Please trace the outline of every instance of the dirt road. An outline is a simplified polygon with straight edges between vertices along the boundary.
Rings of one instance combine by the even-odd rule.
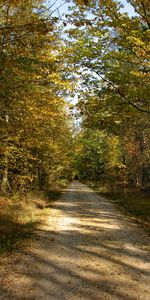
[[[149,278],[150,272],[150,263],[148,249],[148,238],[145,232],[115,209],[109,201],[99,196],[86,186],[78,182],[73,182],[63,194],[60,200],[51,205],[49,217],[46,224],[39,228],[37,240],[33,241],[31,249],[22,250],[13,255],[13,259],[9,260],[10,268],[1,274],[2,284],[0,299],[14,299],[21,300],[25,299],[48,300],[106,300],[150,300]]]

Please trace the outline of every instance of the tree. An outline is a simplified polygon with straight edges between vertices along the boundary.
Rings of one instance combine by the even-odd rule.
[[[149,9],[146,5],[147,1],[131,1],[131,3],[135,8],[137,15],[131,17],[120,11],[121,5],[116,1],[111,0],[107,1],[92,1],[91,0],[86,12],[86,8],[80,12],[75,11],[72,16],[72,22],[77,27],[70,30],[70,37],[75,39],[77,43],[73,43],[73,48],[76,54],[74,61],[81,69],[83,74],[85,74],[85,81],[84,79],[84,75],[82,75],[85,86],[87,86],[87,80],[94,85],[96,91],[99,92],[100,88],[100,81],[104,88],[105,85],[105,90],[109,96],[109,103],[117,102],[124,109],[128,106],[145,113],[150,114],[149,109],[149,47],[150,43],[149,32],[149,23],[147,19]],[[87,17],[87,12],[91,14],[91,21]]]
[[[90,130],[87,131],[85,130],[79,133],[76,137],[76,145],[75,166],[81,179],[94,180],[99,180],[100,176],[105,173],[106,167],[106,153],[107,151],[106,138],[105,134],[98,130],[94,132]]]
[[[121,5],[118,1],[109,0],[107,1],[90,1],[88,7],[80,5],[72,15],[72,21],[74,28],[69,29],[71,44],[75,54],[72,60],[78,69],[78,73],[80,73],[79,98],[78,108],[82,116],[82,123],[85,129],[96,131],[97,130],[106,131],[110,138],[110,143],[114,139],[118,139],[118,145],[116,151],[120,150],[120,159],[116,163],[116,167],[119,168],[119,176],[123,178],[123,182],[126,175],[128,181],[140,186],[149,181],[149,161],[148,154],[149,144],[148,140],[149,132],[149,117],[150,113],[149,90],[150,83],[149,76],[149,45],[150,41],[149,36],[149,7],[146,1],[129,1],[137,13],[132,17],[120,11]],[[130,147],[137,148],[133,156],[130,151]]]
[[[0,9],[1,20],[0,29],[0,56],[2,68],[1,71],[1,172],[1,188],[4,193],[9,189],[7,188],[24,190],[27,188],[33,188],[39,185],[43,188],[51,179],[55,180],[60,177],[67,168],[64,162],[69,154],[71,141],[71,125],[66,108],[67,105],[64,100],[65,91],[70,88],[65,76],[65,68],[62,61],[63,47],[64,47],[55,24],[56,19],[48,15],[42,1],[27,0],[29,1],[2,1]],[[64,143],[65,137],[69,143]],[[62,54],[59,50],[62,49]]]

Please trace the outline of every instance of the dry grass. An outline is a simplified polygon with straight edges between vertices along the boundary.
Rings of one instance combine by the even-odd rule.
[[[34,236],[35,230],[39,224],[43,221],[44,217],[49,213],[48,206],[49,203],[56,200],[60,198],[60,191],[49,191],[44,193],[39,192],[35,194],[36,193],[31,193],[25,197],[22,197],[18,195],[15,195],[9,198],[5,197],[0,197],[0,255],[7,251],[13,250],[15,248],[21,245],[23,240],[29,239]]]
[[[137,190],[134,188],[126,188],[123,192],[123,189],[113,186],[113,190],[107,181],[107,183],[95,183],[91,182],[87,184],[96,190],[96,192],[105,197],[109,198],[115,205],[134,220],[143,225],[146,230],[146,231],[150,232],[150,192],[147,188],[147,190]]]
[[[27,200],[23,199],[18,200],[11,198],[2,198],[1,196],[0,201],[0,253],[2,253],[9,249],[10,250],[12,250],[21,240],[26,239],[30,237],[35,224],[36,224],[36,210],[37,210],[35,205],[34,202],[29,203]]]
[[[117,206],[122,207],[125,211],[129,213],[129,214],[133,219],[137,221],[141,224],[146,228],[146,230],[150,231],[150,194],[147,192],[145,191],[131,190],[132,189],[128,190],[124,193],[119,192],[115,194],[115,193],[110,194],[112,201],[114,201]]]

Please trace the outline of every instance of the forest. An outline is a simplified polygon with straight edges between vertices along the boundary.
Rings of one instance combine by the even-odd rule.
[[[17,221],[26,225],[31,218],[26,215],[31,214],[34,196],[48,193],[49,197],[75,179],[85,182],[94,187],[97,191],[112,197],[118,195],[130,206],[134,205],[134,212],[140,205],[140,214],[147,214],[150,210],[148,201],[150,188],[150,53],[150,5],[148,0],[126,0],[132,9],[132,15],[123,9],[126,1],[106,0],[97,1],[89,0],[60,1],[24,0],[0,0],[0,8],[0,126],[1,130],[0,139],[0,213],[1,219],[0,224],[2,233],[6,231],[9,223],[12,228]],[[36,206],[40,206],[45,201],[41,198]],[[66,12],[62,10],[63,5],[67,5]],[[28,208],[28,212],[19,213],[23,211]]]

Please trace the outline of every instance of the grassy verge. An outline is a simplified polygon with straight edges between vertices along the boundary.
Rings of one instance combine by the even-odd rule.
[[[105,197],[110,199],[115,205],[134,220],[141,224],[150,234],[150,194],[149,190],[137,190],[132,188],[128,188],[124,191],[118,188],[113,188],[113,190],[110,188],[108,184],[103,184],[90,182],[88,185],[93,188],[96,192]]]
[[[48,208],[50,203],[59,199],[61,192],[58,188],[55,190],[51,190],[43,192],[31,193],[25,197],[21,197],[20,195],[14,195],[8,198],[6,197],[0,197],[0,255],[6,253],[4,252],[10,251],[19,247],[23,244],[23,241],[28,240],[34,237],[36,228],[43,220],[49,212]]]

